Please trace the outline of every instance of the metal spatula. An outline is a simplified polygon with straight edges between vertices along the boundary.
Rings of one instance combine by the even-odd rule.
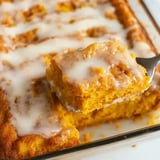
[[[140,57],[136,58],[137,63],[145,67],[147,71],[147,75],[150,76],[150,81],[152,81],[154,75],[155,69],[158,64],[160,64],[160,55],[155,56],[150,58],[138,58]]]

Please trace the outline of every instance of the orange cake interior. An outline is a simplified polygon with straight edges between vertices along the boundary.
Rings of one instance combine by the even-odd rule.
[[[34,157],[76,146],[80,144],[79,135],[79,129],[109,121],[115,119],[132,117],[137,114],[141,114],[152,109],[159,107],[160,95],[159,83],[160,75],[158,69],[150,88],[138,96],[131,101],[126,101],[114,104],[108,107],[90,112],[86,114],[81,113],[69,112],[59,101],[50,88],[49,83],[46,77],[46,70],[47,66],[45,62],[46,57],[62,56],[71,51],[82,50],[92,44],[104,43],[108,41],[118,41],[123,46],[127,46],[128,50],[137,56],[142,57],[149,57],[154,56],[156,51],[141,24],[137,21],[126,0],[35,0],[0,0],[0,103],[0,158],[16,160]]]
[[[108,107],[97,110],[94,110],[94,111],[87,114],[79,113],[70,113],[70,117],[72,121],[73,124],[79,129],[83,129],[89,127],[87,126],[92,126],[111,121],[124,118],[130,118],[134,116],[141,115],[142,115],[147,112],[160,107],[160,79],[157,84],[156,83],[157,88],[156,90],[152,88],[146,91],[142,94],[134,97],[129,100],[124,100],[126,101],[116,103],[109,106]],[[158,79],[160,78],[160,74],[158,73],[157,77],[159,77]]]

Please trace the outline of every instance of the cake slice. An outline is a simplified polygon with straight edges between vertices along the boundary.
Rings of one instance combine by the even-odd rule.
[[[97,109],[99,109],[127,98],[129,98],[134,95],[142,92],[150,86],[149,82],[149,78],[146,74],[146,70],[141,66],[137,64],[135,59],[127,48],[123,46],[117,41],[112,40],[102,43],[95,43],[90,45],[84,49],[81,50],[71,51],[63,55],[52,56],[47,59],[48,66],[47,75],[49,81],[51,85],[52,89],[56,94],[61,102],[68,110],[73,111],[77,111],[85,113],[91,112]]]

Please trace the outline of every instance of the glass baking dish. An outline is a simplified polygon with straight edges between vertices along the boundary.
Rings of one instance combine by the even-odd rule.
[[[155,111],[150,112],[143,116],[134,118],[135,119],[121,120],[101,125],[85,129],[80,132],[81,139],[83,139],[85,134],[86,135],[87,135],[91,138],[88,143],[83,144],[79,146],[48,154],[30,159],[31,160],[40,160],[44,159],[49,160],[55,160],[70,159],[68,160],[77,159],[82,159],[88,154],[96,153],[99,154],[99,150],[104,150],[111,145],[124,141],[125,143],[130,139],[141,137],[152,134],[159,131],[160,129],[160,119],[159,112],[160,114],[160,109],[158,109]],[[150,14],[148,11],[144,2],[145,0],[143,2],[139,1],[129,0],[130,5],[135,14],[148,33],[149,36],[158,52],[160,51],[159,40],[160,42],[159,29],[155,25],[154,21],[154,17],[150,16]]]
[[[160,130],[160,124],[156,124],[158,125],[153,125],[148,127],[140,128],[142,129],[137,129],[127,132],[113,136],[109,136],[108,138],[102,138],[98,140],[93,141],[89,143],[75,147],[52,153],[48,154],[33,158],[27,159],[28,160],[63,160],[63,159],[67,160],[84,159],[85,156],[86,160],[88,155],[89,159],[91,159],[94,157],[90,155],[94,154],[93,153],[97,155],[100,153],[106,152],[116,146],[120,147],[119,146],[123,145],[122,141],[123,142],[126,144],[129,143],[131,143],[131,147],[136,147],[136,141],[141,141],[139,140],[144,139],[148,136],[149,138],[153,136],[155,133],[159,134]]]
[[[148,113],[140,117],[136,117],[132,119],[123,120],[119,120],[114,122],[111,122],[104,124],[88,128],[81,131],[80,130],[80,135],[82,140],[84,139],[85,135],[87,135],[91,138],[88,143],[83,144],[79,146],[68,149],[63,150],[32,158],[29,158],[29,160],[40,160],[44,159],[49,160],[57,160],[68,159],[72,160],[73,159],[77,159],[84,156],[90,152],[96,152],[98,148],[100,149],[110,145],[111,144],[113,144],[133,138],[139,137],[144,135],[151,134],[160,130],[160,116],[158,116],[160,112],[160,108],[156,110]],[[139,1],[129,0],[130,5],[132,9],[141,23],[145,28],[148,33],[149,36],[158,52],[160,51],[160,45],[159,47],[160,37],[157,28],[154,24],[153,21],[154,21],[150,15],[146,11],[145,5]],[[153,116],[154,118],[154,122],[152,121]]]

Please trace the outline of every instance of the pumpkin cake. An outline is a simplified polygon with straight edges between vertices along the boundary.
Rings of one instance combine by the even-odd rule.
[[[38,156],[76,146],[80,144],[78,128],[86,127],[111,120],[121,118],[131,117],[137,114],[141,114],[154,108],[159,107],[159,97],[160,93],[159,84],[159,71],[157,70],[155,79],[150,88],[131,101],[114,104],[108,107],[90,112],[85,114],[81,113],[69,112],[60,102],[49,87],[49,83],[46,77],[46,70],[47,66],[45,62],[46,58],[51,57],[62,56],[70,52],[84,49],[93,44],[102,44],[111,41],[118,42],[123,46],[127,46],[129,51],[140,57],[150,57],[155,55],[156,51],[144,29],[135,16],[126,0],[35,0],[0,0],[0,103],[0,158],[4,159],[19,160]],[[98,106],[91,106],[95,108]],[[104,120],[99,117],[102,116]]]

